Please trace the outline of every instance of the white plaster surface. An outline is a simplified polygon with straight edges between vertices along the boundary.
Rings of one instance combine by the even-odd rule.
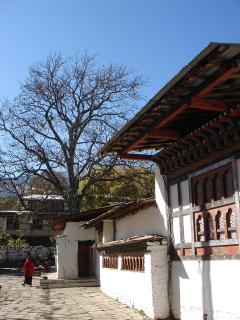
[[[139,272],[120,270],[120,262],[118,269],[102,268],[102,256],[101,259],[101,265],[100,269],[101,281],[101,288],[102,292],[130,306],[142,311],[150,317],[156,319],[163,319],[167,317],[169,312],[167,293],[167,283],[168,275],[167,271],[166,246],[158,246],[150,249],[152,251],[145,254],[145,272]]]
[[[182,200],[182,208],[185,209],[191,208],[190,207],[189,191],[189,187],[188,180],[185,180],[180,183],[181,196]]]
[[[184,242],[187,243],[191,242],[192,240],[191,222],[191,218],[190,215],[187,215],[183,216],[184,232]]]
[[[175,184],[170,186],[170,201],[171,207],[173,212],[179,211],[179,205],[178,192],[178,188],[177,184]]]
[[[93,240],[95,239],[95,228],[85,229],[80,226],[85,222],[67,222],[66,226],[63,233],[63,236],[56,237],[57,252],[57,256],[58,278],[71,279],[78,279],[78,241]]]
[[[114,235],[113,224],[113,220],[103,220],[103,243],[109,242],[114,240]]]
[[[167,245],[158,247],[154,246],[151,249],[151,260],[152,288],[153,310],[154,318],[161,319],[166,319],[169,315],[168,287],[168,266],[167,249]]]
[[[56,242],[56,259],[57,275],[58,279],[64,279],[66,265],[65,267],[65,258],[64,253],[66,246],[66,236],[57,236],[56,238],[55,236]]]
[[[192,261],[188,260],[182,261],[174,261],[172,267],[172,309],[176,318],[183,320],[196,320],[203,319],[203,314],[207,315],[207,320],[240,320],[240,309],[238,289],[240,285],[240,260],[232,260],[206,260]]]
[[[166,237],[167,235],[167,229],[168,231],[167,223],[168,219],[167,218],[167,210],[166,193],[166,189],[164,180],[162,175],[161,175],[159,167],[158,166],[155,170],[155,196],[158,208],[159,208],[160,212],[161,219],[163,219],[164,223],[164,227]]]
[[[126,216],[122,218],[116,220],[116,240],[125,239],[137,235],[145,235],[156,234],[165,235],[166,233],[164,221],[157,206],[153,205],[145,209],[140,210],[135,214]]]
[[[181,242],[180,237],[180,224],[179,219],[180,218],[176,217],[172,219],[173,221],[173,229],[174,239],[174,243],[177,244]]]
[[[95,275],[98,280],[100,279],[100,256],[98,250],[95,249]],[[99,234],[97,230],[95,228],[95,243],[96,245],[100,243],[99,238]]]

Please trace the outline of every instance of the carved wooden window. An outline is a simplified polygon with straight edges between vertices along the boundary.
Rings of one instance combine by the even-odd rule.
[[[223,177],[224,177],[224,195],[226,198],[234,196],[233,195],[233,182],[232,173],[230,169],[229,169],[227,170],[226,170]]]
[[[212,217],[208,212],[205,218],[204,218],[205,234],[205,241],[208,241],[214,239],[213,228],[213,221]]]
[[[144,271],[144,254],[128,254],[130,255],[126,255],[122,256],[122,265],[121,269],[123,270],[134,271]]]
[[[197,181],[196,188],[196,196],[197,202],[196,200],[196,205],[202,205],[204,202],[203,184],[202,181]]]
[[[197,235],[197,241],[205,241],[204,225],[204,223],[203,219],[201,215],[199,215],[196,221],[196,227],[197,233],[196,231]]]
[[[116,255],[105,255],[107,256],[103,256],[103,264],[102,262],[103,268],[109,268],[118,269],[118,256]]]
[[[200,241],[202,242],[212,240],[221,240],[235,238],[237,237],[235,206],[233,205],[234,199],[231,199],[234,194],[232,169],[231,164],[228,164],[195,177],[192,179],[193,189],[193,206],[196,206],[194,215],[195,227],[195,241]],[[228,201],[224,200],[228,198]]]
[[[209,203],[213,201],[217,201],[225,198],[229,198],[233,196],[233,179],[231,165],[227,165],[211,171],[193,178],[192,182],[193,184],[193,205],[197,206],[201,206],[205,203]]]
[[[225,239],[225,222],[224,215],[220,212],[222,211],[218,211],[215,217],[216,231],[216,235],[218,240],[222,240]]]
[[[214,200],[221,200],[222,198],[222,190],[223,186],[222,179],[222,175],[217,173],[216,175],[215,173],[214,180]]]
[[[236,217],[235,212],[232,211],[232,209],[229,209],[226,215],[227,232],[228,238],[232,239],[237,237],[236,230]]]
[[[211,199],[212,201],[214,197],[213,196],[213,180],[211,178],[207,177],[206,179],[205,177],[204,186],[204,202],[206,203],[211,202]]]

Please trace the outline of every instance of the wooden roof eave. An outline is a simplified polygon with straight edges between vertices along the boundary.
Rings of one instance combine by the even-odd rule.
[[[125,132],[147,111],[154,105],[159,102],[160,98],[162,98],[165,93],[171,88],[185,75],[192,69],[200,62],[202,58],[206,56],[215,50],[219,44],[220,43],[210,43],[204,50],[199,53],[197,57],[196,57],[188,64],[170,81],[152,98],[148,101],[146,105],[130,120],[127,123],[117,134],[102,147],[99,151],[100,154],[108,153],[112,144],[119,139],[121,135]]]
[[[168,122],[175,118],[189,108],[190,102],[191,97],[187,96],[185,102],[182,98],[182,106],[177,105],[175,108],[170,108],[169,112],[165,112],[164,118],[163,118],[160,126],[156,125],[157,122],[151,127],[148,126],[145,132],[141,132],[141,138],[137,140],[137,144],[135,147],[134,143],[127,147],[120,147],[120,150],[117,146],[118,144],[127,132],[130,134],[131,129],[144,114],[154,106],[154,104],[158,103],[166,92],[171,89],[172,90],[175,85],[187,75],[187,73],[194,69],[201,60],[205,58],[209,55],[216,51],[223,51],[223,47],[233,46],[237,48],[236,50],[239,55],[240,45],[236,44],[227,44],[211,43],[208,47],[201,52],[197,57],[184,68],[162,89],[158,93],[154,98],[149,101],[146,105],[133,119],[128,122],[124,128],[103,147],[100,151],[101,153],[112,152],[117,151],[118,154],[125,153],[125,154],[131,150],[143,150],[145,145],[141,143],[141,139],[145,139],[151,129],[158,128],[164,126]],[[224,66],[217,71],[217,77],[215,73],[210,78],[210,82],[206,87],[206,83],[198,87],[196,92],[191,96],[194,97],[197,93],[199,97],[205,94],[220,82],[222,74],[225,76],[227,75],[229,76],[236,71],[236,67],[240,67],[238,65],[234,66],[230,63],[229,65],[225,60]],[[215,106],[217,111],[221,111],[224,106]],[[159,141],[160,146],[161,148],[161,141]],[[211,107],[214,107],[213,103]],[[136,138],[134,138],[134,139],[136,143]]]
[[[97,248],[97,250],[101,252],[105,252],[115,250],[119,250],[127,248],[136,248],[141,249],[145,251],[147,248],[148,243],[158,243],[159,245],[168,243],[165,236],[156,235],[150,236],[145,235],[147,236],[138,236],[124,240],[116,240],[111,242],[98,244],[96,248]]]

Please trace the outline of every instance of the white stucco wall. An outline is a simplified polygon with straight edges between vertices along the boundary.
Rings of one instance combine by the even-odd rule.
[[[157,206],[153,205],[145,209],[140,210],[135,214],[126,216],[122,218],[116,220],[116,240],[125,239],[137,235],[146,235],[156,234],[165,235],[166,233],[164,221]]]
[[[167,295],[167,283],[168,279],[166,254],[167,250],[166,245],[150,247],[148,248],[152,251],[145,253],[145,272],[138,272],[123,270],[121,270],[120,263],[118,269],[102,268],[102,256],[101,259],[100,268],[101,288],[102,292],[121,302],[130,306],[136,309],[141,310],[151,318],[158,319],[165,319],[169,314],[169,309]]]
[[[172,309],[176,318],[183,320],[196,320],[203,319],[203,313],[207,315],[207,320],[240,320],[240,313],[238,289],[240,285],[240,260],[228,260],[200,260],[198,261],[194,260],[174,261],[172,267]]]
[[[164,226],[165,236],[167,236],[167,225],[168,221],[167,216],[167,208],[166,193],[166,189],[164,180],[162,175],[161,175],[159,167],[156,167],[155,172],[155,196],[157,205],[160,211],[160,215],[162,220],[163,218]]]
[[[191,223],[191,219],[190,215],[185,215],[187,216],[183,216],[184,233],[184,242],[187,243],[191,242],[192,240],[192,236]]]
[[[114,233],[113,220],[103,220],[103,243],[109,242],[114,240]]]
[[[67,222],[67,223],[62,236],[56,237],[57,253],[58,277],[58,278],[71,279],[78,279],[78,241],[95,240],[95,228],[85,229],[80,226],[85,222]]]
[[[175,212],[179,211],[179,205],[178,192],[178,188],[177,184],[175,184],[170,186],[170,204],[173,212]]]
[[[95,275],[98,280],[100,280],[100,256],[98,250],[95,249]],[[96,245],[100,243],[99,234],[97,230],[95,228],[95,243]]]
[[[66,265],[65,267],[65,257],[64,252],[66,248],[66,236],[61,235],[55,237],[56,243],[56,259],[57,275],[58,279],[64,279]]]
[[[173,229],[174,239],[173,239],[175,244],[179,244],[181,242],[180,237],[180,222],[179,217],[176,217],[172,219],[173,221]]]
[[[182,212],[181,214],[184,214],[184,210],[185,210],[190,208],[189,189],[189,185],[188,180],[185,180],[180,183],[181,200]],[[170,198],[171,212],[174,213],[179,213],[178,193],[178,189],[177,184],[175,184],[170,187]],[[184,242],[191,242],[192,240],[191,222],[190,215],[183,215],[183,226],[184,238]],[[172,219],[172,224],[174,243],[177,244],[181,243],[180,229],[180,221],[179,217],[175,217],[173,218]]]
[[[188,180],[185,180],[180,183],[181,196],[182,202],[182,207],[183,211],[184,209],[188,209],[190,207],[189,190],[189,185]]]

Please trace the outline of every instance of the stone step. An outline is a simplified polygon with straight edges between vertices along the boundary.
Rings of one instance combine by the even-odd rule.
[[[54,283],[56,284],[41,284],[40,288],[41,287],[43,289],[61,288],[65,288],[82,287],[99,287],[99,283],[83,283],[81,284],[77,283],[79,284],[75,283],[61,284]]]
[[[94,282],[98,280],[95,278],[80,278],[78,279],[45,279],[47,280],[43,279],[40,279],[40,282],[47,283],[73,283],[71,282],[77,283]]]
[[[69,280],[61,279],[47,279],[49,280],[40,279],[40,287],[44,289],[57,288],[79,287],[99,287],[99,282],[97,279],[93,278],[88,279],[84,278],[86,279]]]

